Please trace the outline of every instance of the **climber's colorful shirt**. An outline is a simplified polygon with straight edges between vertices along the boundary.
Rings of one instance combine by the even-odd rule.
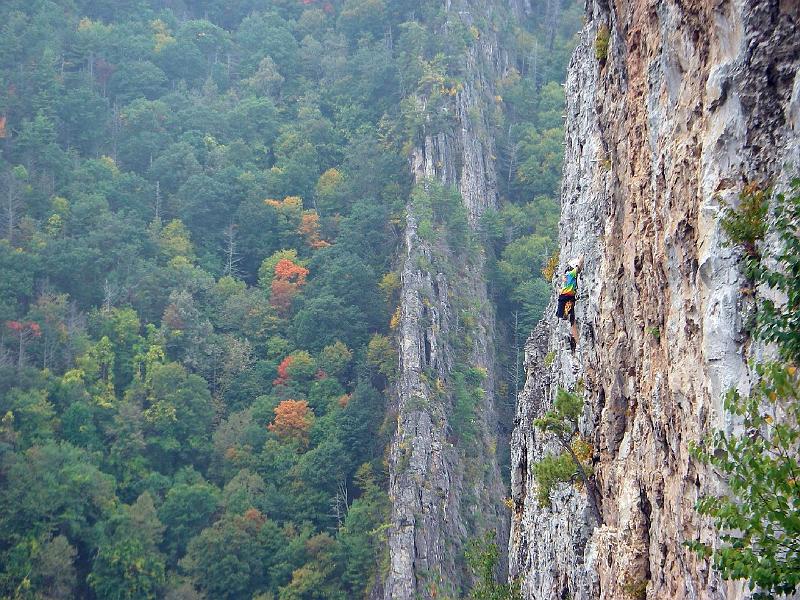
[[[563,288],[562,286],[561,295],[568,296],[575,296],[577,284],[577,278],[578,272],[577,268],[573,268],[565,273],[565,282]]]

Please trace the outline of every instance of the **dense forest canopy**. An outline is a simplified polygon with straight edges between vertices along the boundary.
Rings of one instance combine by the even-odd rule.
[[[498,10],[496,21],[449,28],[447,37],[434,34],[445,21],[461,22],[437,3],[408,0],[4,0],[0,6],[0,518],[0,596],[11,598],[358,598],[366,595],[385,569],[386,475],[384,452],[394,422],[387,412],[397,360],[391,337],[399,284],[395,258],[411,188],[407,156],[422,123],[440,127],[405,98],[434,81],[459,82],[463,52],[489,26],[498,31],[518,62],[496,86],[497,160],[503,206],[480,223],[499,313],[512,338],[524,336],[548,299],[549,284],[541,273],[553,251],[562,147],[562,80],[579,16],[572,3],[547,2],[525,23]]]

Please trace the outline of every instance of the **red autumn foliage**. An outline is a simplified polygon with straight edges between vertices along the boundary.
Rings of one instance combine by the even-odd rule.
[[[289,369],[294,361],[294,357],[290,355],[283,359],[277,368],[278,376],[273,382],[273,385],[277,386],[280,385],[286,385],[290,378]]]
[[[299,441],[305,444],[308,440],[308,433],[313,423],[313,413],[305,400],[284,400],[274,409],[275,415],[273,422],[268,425],[268,429],[282,439]]]
[[[30,322],[12,321],[6,321],[6,327],[12,331],[20,335],[24,335],[26,333],[35,337],[39,337],[41,334],[41,329],[38,323]]]
[[[297,292],[298,288],[296,284],[280,279],[274,279],[271,285],[270,305],[281,315],[285,316],[289,313],[293,299]]]

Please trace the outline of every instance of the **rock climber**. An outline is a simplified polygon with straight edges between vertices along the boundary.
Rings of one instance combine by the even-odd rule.
[[[577,325],[575,319],[575,306],[577,291],[577,281],[578,273],[582,270],[584,261],[583,254],[575,260],[571,261],[565,271],[564,284],[559,295],[556,314],[559,318],[570,321],[571,329],[570,347],[572,352],[574,352],[578,342],[578,334]]]

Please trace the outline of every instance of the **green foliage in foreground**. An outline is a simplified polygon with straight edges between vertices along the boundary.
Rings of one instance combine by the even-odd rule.
[[[725,408],[741,420],[743,433],[716,431],[692,449],[694,456],[717,470],[728,484],[728,491],[717,497],[704,497],[697,504],[698,513],[712,517],[723,543],[717,549],[696,540],[689,545],[699,553],[712,558],[714,565],[726,579],[747,579],[755,597],[764,599],[794,592],[800,584],[800,408],[800,382],[796,364],[800,356],[800,222],[800,181],[794,180],[790,199],[780,194],[775,199],[774,221],[770,224],[779,241],[779,248],[774,254],[763,246],[767,231],[769,194],[747,187],[742,194],[739,211],[727,210],[721,223],[732,242],[744,250],[746,274],[753,282],[784,296],[786,301],[781,303],[756,297],[755,337],[763,341],[775,343],[784,362],[768,362],[754,367],[759,380],[749,395],[743,396],[736,390],[729,391],[725,398]]]
[[[758,587],[757,598],[771,598],[774,593],[791,593],[800,583],[800,406],[800,382],[796,368],[774,363],[757,366],[756,371],[761,380],[750,395],[743,396],[733,389],[725,397],[725,409],[743,419],[744,434],[728,434],[718,430],[702,445],[693,448],[693,453],[699,460],[714,467],[725,476],[730,491],[720,497],[706,496],[698,502],[697,511],[713,518],[723,544],[715,551],[705,544],[693,543],[692,547],[707,556],[713,557],[714,565],[725,578],[749,580],[751,589]]]
[[[766,230],[763,225],[766,219],[766,199],[756,191],[747,191],[743,194],[744,210],[727,212],[722,223],[732,242],[745,248],[746,272],[755,284],[777,292],[777,297],[785,296],[785,302],[779,302],[771,298],[759,299],[756,305],[755,335],[764,341],[776,344],[782,357],[786,360],[795,363],[800,362],[800,179],[795,179],[791,184],[789,195],[777,194],[774,198],[773,222],[770,227],[777,237],[778,250],[763,257],[757,245],[765,240]],[[761,216],[762,224],[757,220]]]

